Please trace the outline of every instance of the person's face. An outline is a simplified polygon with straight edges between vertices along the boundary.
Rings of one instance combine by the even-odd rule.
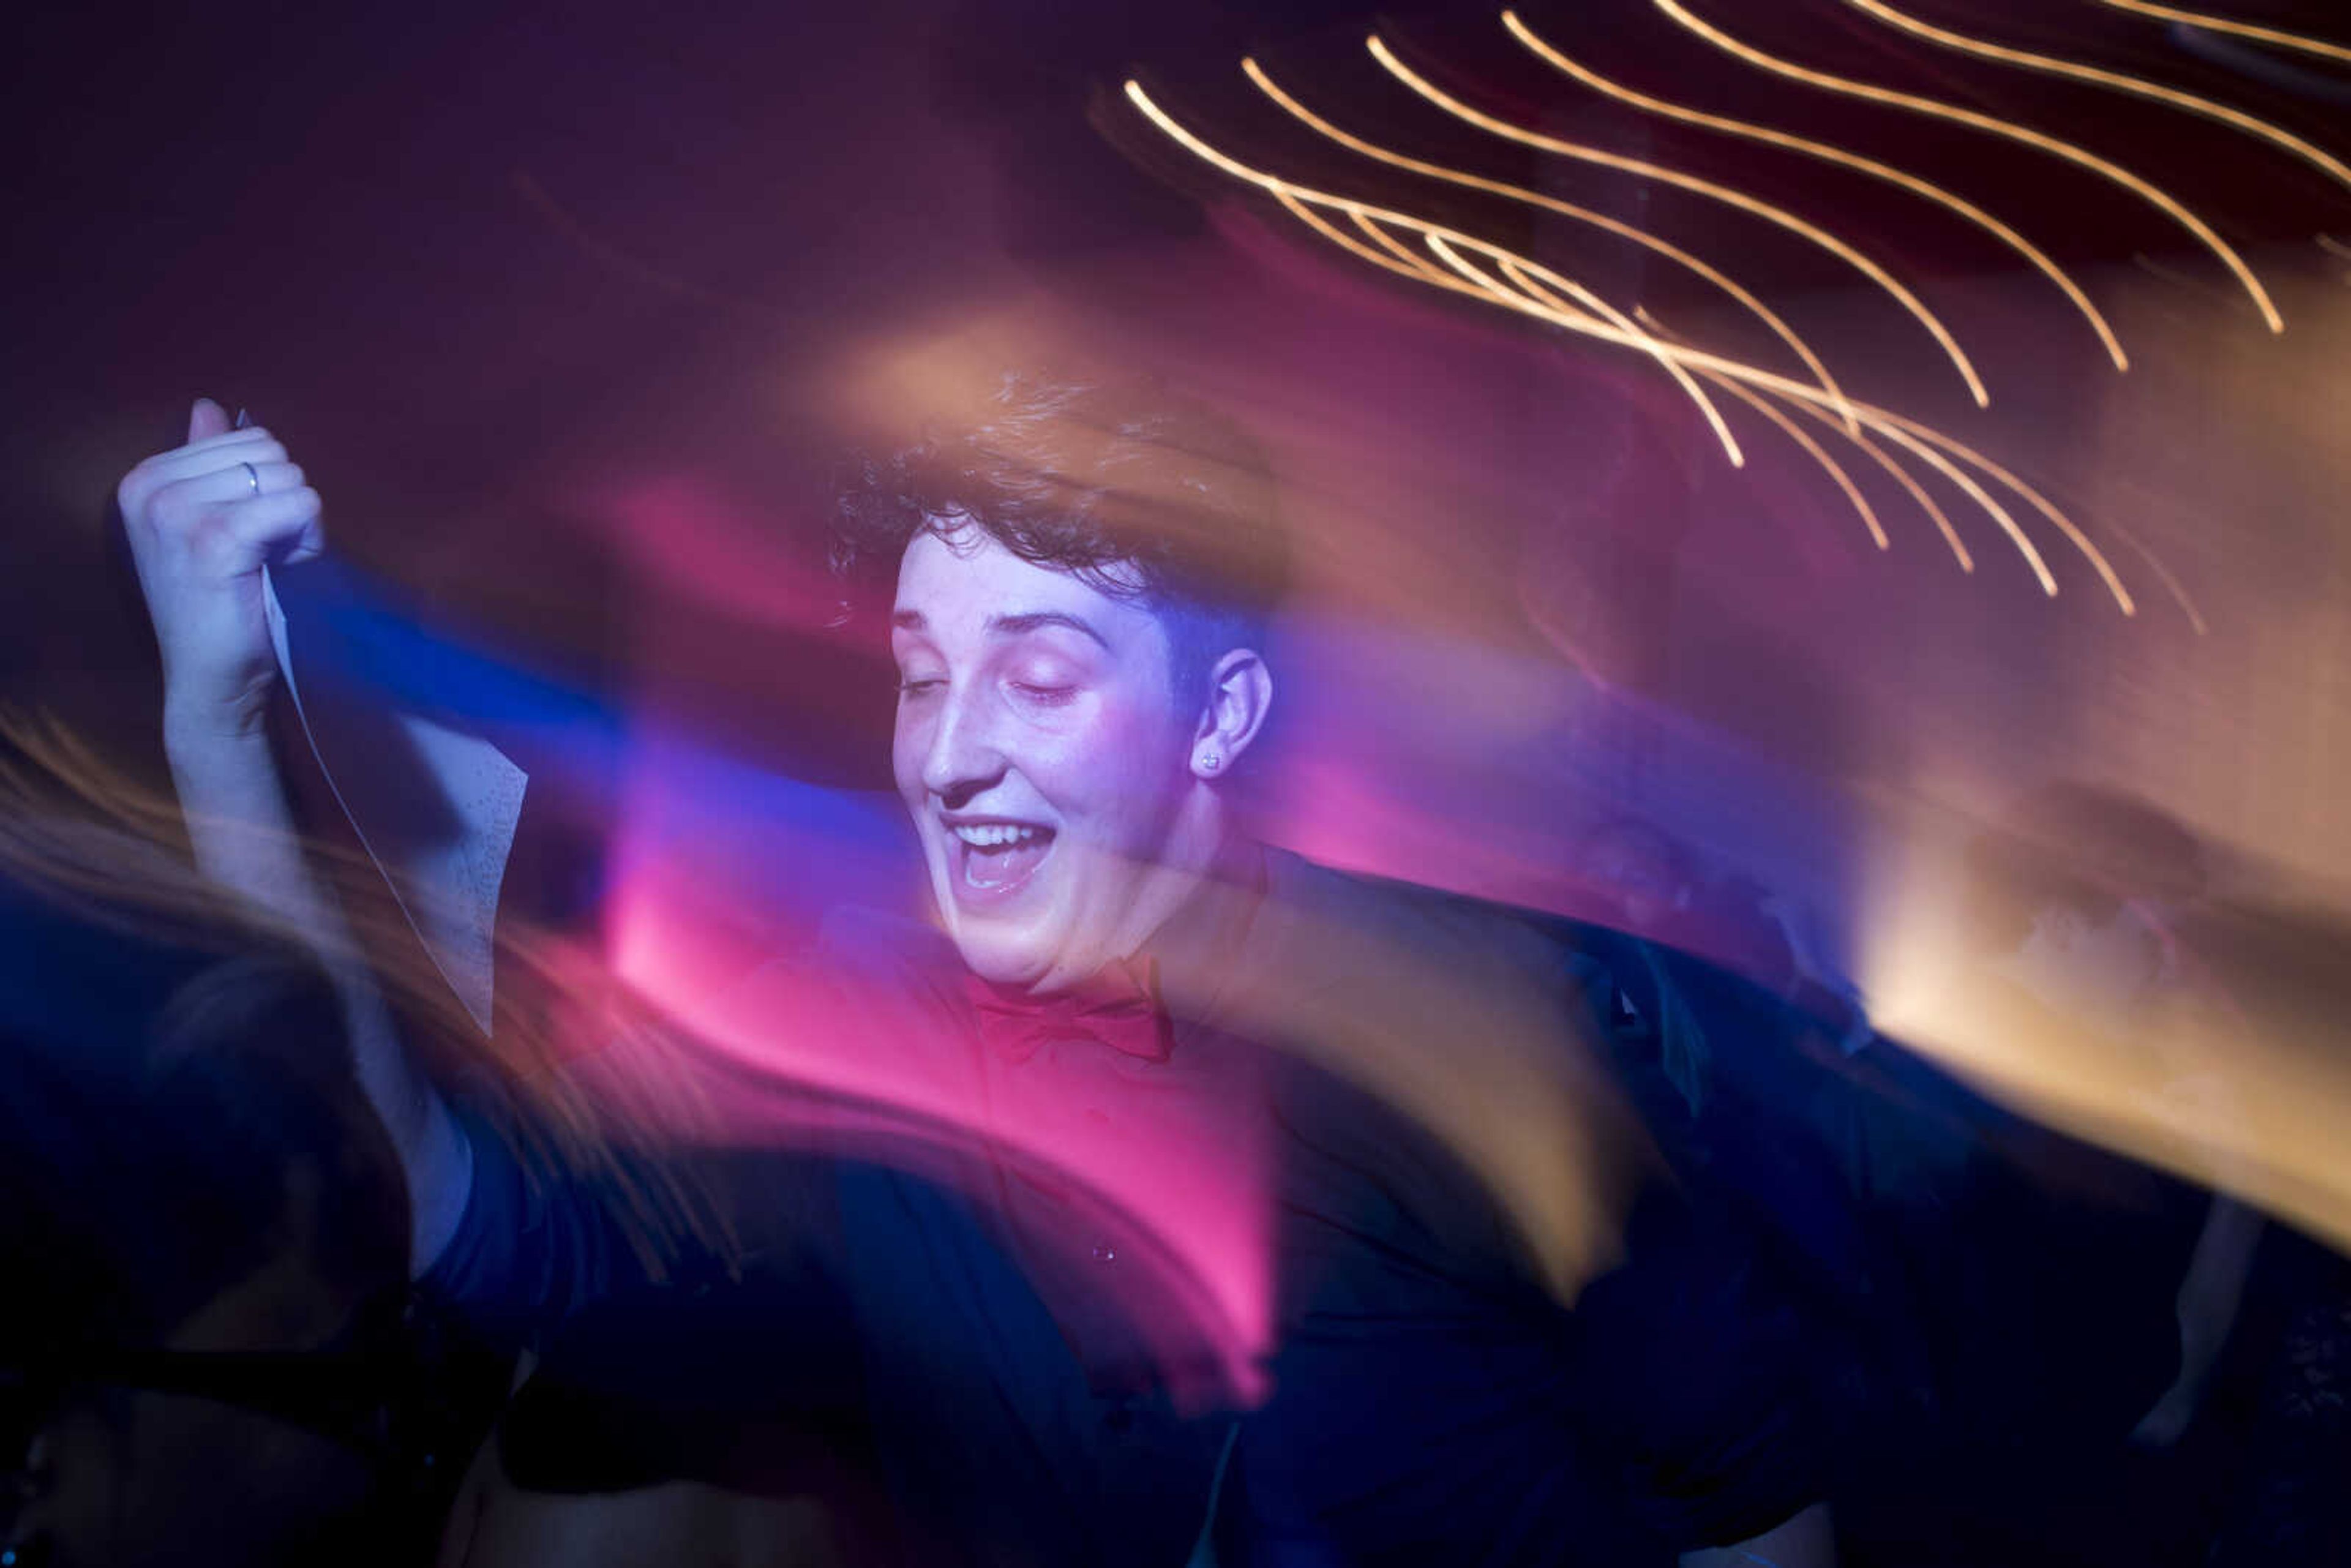
[[[974,972],[995,982],[1051,991],[1083,980],[1145,940],[1209,857],[1191,763],[1200,714],[1173,693],[1168,632],[1146,607],[1109,596],[1072,576],[1025,561],[968,524],[946,535],[918,534],[902,560],[891,641],[901,684],[893,745],[894,779],[914,823],[944,925]]]

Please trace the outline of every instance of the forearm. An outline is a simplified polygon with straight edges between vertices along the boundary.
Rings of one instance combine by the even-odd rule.
[[[408,1183],[412,1209],[412,1269],[423,1273],[446,1245],[464,1209],[470,1176],[470,1148],[437,1092],[403,1048],[388,1001],[355,945],[335,896],[303,854],[285,789],[266,736],[257,725],[224,723],[171,711],[167,704],[166,748],[198,866],[207,877],[303,935],[328,973],[341,1003],[357,1078],[396,1148]]]

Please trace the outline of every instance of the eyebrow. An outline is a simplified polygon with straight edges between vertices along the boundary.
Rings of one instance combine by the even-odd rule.
[[[1045,611],[990,617],[987,626],[991,634],[1008,637],[1021,636],[1049,627],[1060,627],[1077,632],[1108,652],[1109,643],[1100,632],[1082,619],[1066,612]]]
[[[1019,637],[1050,627],[1059,627],[1077,632],[1109,652],[1109,642],[1097,629],[1081,618],[1063,612],[1041,611],[990,616],[986,628],[993,637]],[[927,622],[920,612],[910,609],[895,610],[891,620],[892,628],[917,632],[927,632]]]

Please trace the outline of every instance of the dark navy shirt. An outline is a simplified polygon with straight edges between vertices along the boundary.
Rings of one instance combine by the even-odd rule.
[[[927,927],[876,915],[837,918],[819,961],[771,967],[730,1001],[699,1074],[738,1152],[789,1126],[792,1148],[737,1154],[730,1176],[751,1235],[743,1266],[650,1291],[592,1186],[525,1180],[495,1139],[476,1136],[476,1185],[459,1234],[427,1283],[455,1301],[551,1325],[549,1371],[675,1415],[650,1428],[756,1423],[830,1433],[863,1465],[901,1549],[915,1561],[1185,1563],[1210,1535],[1222,1563],[1635,1563],[1760,1532],[1816,1498],[1807,1354],[1782,1286],[1752,1246],[1666,1186],[1592,1049],[1608,1021],[1571,955],[1503,911],[1264,853],[1204,895],[1150,947],[1171,1043],[1160,1061],[1081,1038],[1016,1056],[984,1039],[954,949]],[[714,1358],[660,1349],[662,1338],[726,1347]]]

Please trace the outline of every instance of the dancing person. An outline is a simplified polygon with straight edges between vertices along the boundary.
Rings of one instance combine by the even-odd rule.
[[[1767,1266],[1714,1267],[1716,1234],[1668,1194],[1633,1198],[1647,1166],[1585,1048],[1603,1023],[1559,951],[1504,911],[1329,871],[1253,841],[1238,820],[1231,783],[1269,721],[1276,686],[1264,633],[1287,563],[1266,464],[1228,421],[1153,391],[1012,381],[979,417],[873,465],[845,504],[837,559],[847,581],[882,582],[900,685],[893,762],[931,890],[937,928],[844,915],[822,951],[771,965],[717,1009],[731,1039],[786,1043],[821,1091],[946,1124],[930,1157],[875,1159],[871,1141],[834,1164],[820,1219],[838,1243],[793,1264],[774,1320],[780,1403],[841,1374],[905,1550],[924,1561],[1627,1562],[1748,1542],[1788,1563],[1825,1549],[1808,1453],[1808,1374]],[[263,563],[318,549],[318,501],[277,443],[198,405],[188,444],[135,469],[121,499],[167,667],[167,744],[205,867],[227,884],[316,929],[336,918],[307,871],[248,831],[286,823],[285,797],[258,722],[271,674],[256,588]],[[367,1084],[414,1194],[413,1266],[442,1296],[592,1311],[627,1269],[585,1193],[535,1186],[451,1108],[402,1043],[361,970],[335,970]],[[1702,1346],[1723,1375],[1633,1385]]]

